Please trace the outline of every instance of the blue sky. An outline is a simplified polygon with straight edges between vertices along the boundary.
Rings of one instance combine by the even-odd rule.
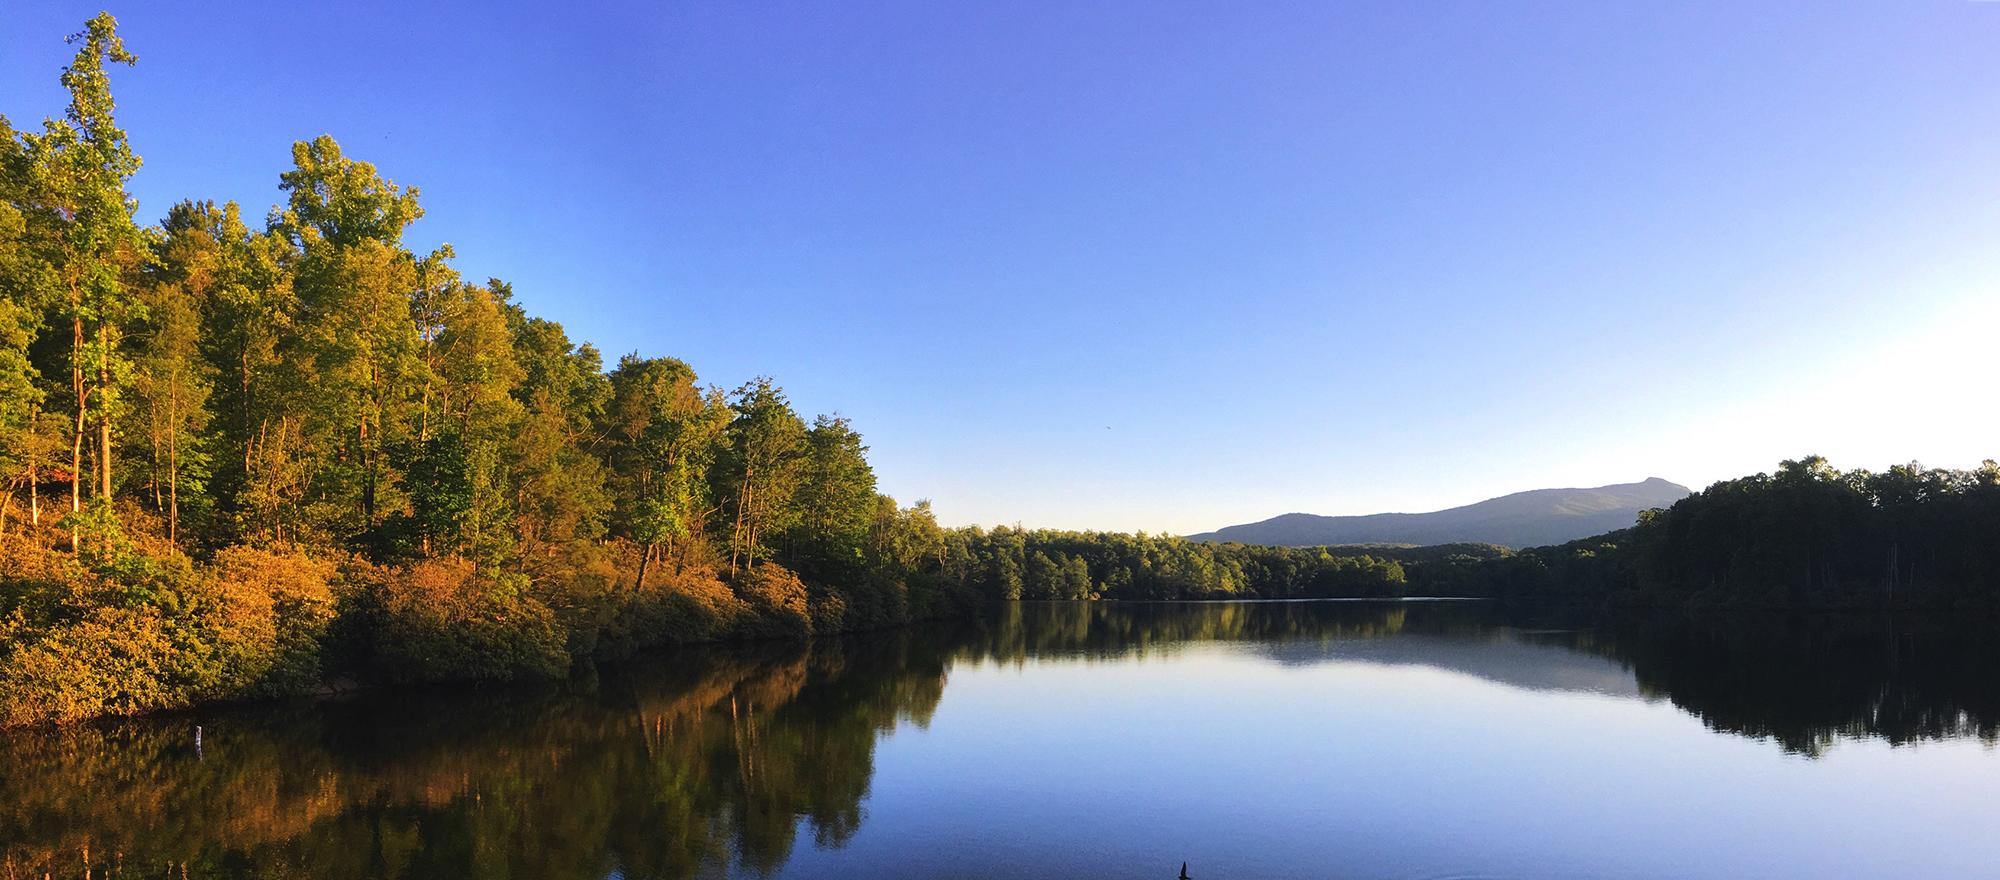
[[[945,522],[1189,532],[1294,510],[1339,513],[1432,509],[1526,488],[1666,478],[1696,486],[1818,451],[1843,466],[1970,465],[2000,453],[2000,345],[2000,3],[1149,3],[139,3],[112,9],[141,65],[115,74],[121,115],[147,165],[132,185],[149,222],[180,197],[241,200],[254,216],[275,202],[292,141],[324,133],[424,196],[413,245],[451,241],[467,276],[509,279],[525,305],[606,351],[675,355],[721,386],[773,374],[803,411],[849,414],[869,439],[882,488],[906,501],[930,496]],[[61,112],[62,39],[100,6],[31,0],[0,18],[0,110],[21,126]]]

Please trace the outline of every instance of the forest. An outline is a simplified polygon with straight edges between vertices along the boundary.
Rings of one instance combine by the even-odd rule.
[[[841,416],[802,417],[768,378],[723,391],[674,358],[623,356],[607,369],[599,352],[518,306],[507,283],[463,276],[449,246],[413,253],[403,235],[424,213],[418,188],[399,186],[325,136],[299,142],[277,182],[282,202],[256,223],[235,203],[174,203],[156,225],[141,225],[127,185],[142,160],[115,118],[111,74],[137,61],[106,14],[72,37],[74,60],[61,72],[67,111],[29,130],[0,117],[0,724],[59,720],[371,682],[561,675],[579,657],[615,655],[653,644],[874,627],[952,611],[959,598],[938,574],[942,534],[925,503],[906,507],[878,494],[861,435]]]
[[[1932,469],[1912,462],[1879,472],[1836,469],[1822,456],[1782,461],[1777,471],[1718,482],[1664,509],[1645,511],[1633,527],[1592,538],[1485,559],[1426,567],[1419,576],[1427,590],[1441,594],[1642,605],[1725,605],[1781,608],[1993,606],[2000,597],[2000,466],[1990,459],[1974,470]]]

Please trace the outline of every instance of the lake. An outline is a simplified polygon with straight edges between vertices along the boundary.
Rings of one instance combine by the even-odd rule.
[[[0,735],[0,877],[644,878],[755,877],[1176,878],[1184,861],[1192,878],[1707,878],[1989,876],[2000,870],[2000,640],[1990,623],[1915,616],[1595,616],[1454,601],[1241,603],[1014,603],[977,622],[935,624],[815,644],[675,652],[551,685],[403,690]]]

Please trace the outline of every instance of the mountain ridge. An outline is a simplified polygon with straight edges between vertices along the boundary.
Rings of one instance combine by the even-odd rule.
[[[1631,526],[1641,510],[1666,506],[1692,493],[1688,488],[1655,476],[1638,482],[1591,487],[1547,488],[1512,493],[1461,506],[1431,512],[1328,516],[1297,512],[1187,536],[1188,540],[1288,546],[1382,543],[1417,544],[1488,543],[1517,548],[1557,544]]]

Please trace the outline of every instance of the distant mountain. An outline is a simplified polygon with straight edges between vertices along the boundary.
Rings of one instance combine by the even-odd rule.
[[[1642,482],[1589,488],[1557,488],[1519,492],[1460,507],[1426,513],[1390,513],[1356,516],[1324,516],[1294,512],[1251,524],[1229,526],[1212,532],[1188,536],[1190,540],[1285,546],[1303,546],[1374,543],[1427,545],[1460,542],[1488,543],[1517,548],[1557,544],[1631,526],[1641,510],[1667,506],[1690,494],[1690,489],[1657,477]]]

